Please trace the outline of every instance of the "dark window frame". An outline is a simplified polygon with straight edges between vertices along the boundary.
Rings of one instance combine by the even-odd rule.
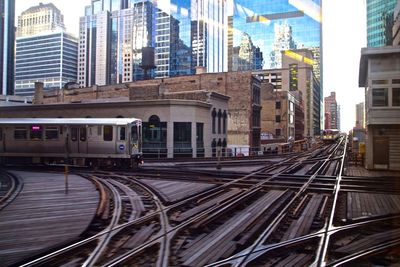
[[[388,88],[373,88],[371,93],[372,99],[372,107],[387,107],[388,105]],[[377,95],[376,93],[380,91],[384,92],[383,93],[383,95]],[[383,98],[384,99],[379,99],[379,97]]]

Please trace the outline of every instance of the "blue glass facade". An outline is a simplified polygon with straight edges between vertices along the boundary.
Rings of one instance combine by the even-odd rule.
[[[78,79],[81,86],[90,86],[94,84],[121,83],[144,79],[144,72],[142,68],[142,47],[153,47],[155,51],[154,63],[156,68],[149,71],[151,77],[166,77],[193,74],[197,66],[205,67],[208,72],[227,71],[226,30],[222,25],[226,25],[226,0],[182,0],[144,1],[132,0],[128,1],[116,0],[92,0],[92,5],[86,8],[86,16],[81,19],[80,34]],[[110,14],[108,21],[102,20],[102,28],[93,26],[93,22],[99,23],[99,17],[106,13]],[[100,60],[109,66],[107,70],[99,71]],[[106,45],[99,40],[100,35],[111,41]],[[106,58],[99,58],[100,53],[107,54]]]
[[[367,0],[367,47],[376,47],[388,45],[392,45],[392,37],[393,15],[394,9],[398,0]]]
[[[0,3],[0,69],[0,94],[9,95],[13,95],[14,81],[14,46],[15,32],[14,28],[15,12],[15,0],[1,0]]]
[[[321,0],[235,0],[229,15],[228,58],[228,70],[259,69],[265,69],[280,68],[282,62],[281,51],[286,50],[305,48],[319,49],[321,45]],[[319,61],[319,57],[314,59]]]
[[[77,77],[77,42],[75,38],[62,32],[17,38],[16,45],[16,61],[15,84],[15,95],[33,95],[34,91],[34,82],[39,81],[43,82],[46,89],[62,88],[66,82],[76,81]]]

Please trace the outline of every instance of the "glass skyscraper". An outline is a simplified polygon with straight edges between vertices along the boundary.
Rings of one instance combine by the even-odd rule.
[[[12,95],[14,86],[14,48],[15,32],[14,28],[15,14],[15,0],[0,0],[0,38],[2,38],[0,41],[0,94],[7,95]]]
[[[393,16],[395,5],[396,7],[397,0],[367,0],[367,47],[376,47],[390,45],[392,44],[392,36]]]
[[[128,1],[92,0],[92,4],[86,8],[86,14],[80,21],[78,81],[81,86],[112,84],[144,79],[144,72],[142,68],[142,47],[154,47],[155,55],[154,60],[155,68],[150,71],[150,76],[157,78],[191,74],[195,73],[195,67],[205,67],[208,72],[227,71],[227,32],[224,26],[227,22],[227,11],[226,0],[164,0],[142,1],[134,0]]]
[[[319,76],[321,37],[321,0],[232,0],[233,4],[229,10],[228,61],[228,69],[233,71],[247,69],[251,70],[262,69],[271,69],[280,68],[282,64],[282,60],[281,51],[287,50],[307,48],[313,51],[315,64],[314,68],[317,78]]]

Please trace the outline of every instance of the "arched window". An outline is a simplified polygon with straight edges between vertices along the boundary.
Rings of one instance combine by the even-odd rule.
[[[149,126],[152,127],[159,127],[160,122],[160,118],[156,115],[152,115],[151,117],[150,115],[149,122]]]
[[[219,109],[218,114],[218,134],[221,134],[221,122],[222,114],[221,109]]]
[[[215,157],[216,155],[216,148],[217,142],[216,144],[216,139],[213,139],[212,144],[211,142],[212,152],[212,157]]]
[[[222,142],[220,138],[219,137],[217,144],[218,147],[222,147]]]
[[[212,133],[215,134],[216,132],[216,117],[217,113],[215,107],[212,112]]]
[[[227,115],[226,110],[224,110],[223,115],[223,132],[221,133],[226,134],[226,129]]]

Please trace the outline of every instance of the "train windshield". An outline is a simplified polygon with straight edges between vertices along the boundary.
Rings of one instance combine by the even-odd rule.
[[[140,151],[141,149],[141,125],[134,125],[136,126],[132,126],[131,131],[131,143],[136,146]]]

